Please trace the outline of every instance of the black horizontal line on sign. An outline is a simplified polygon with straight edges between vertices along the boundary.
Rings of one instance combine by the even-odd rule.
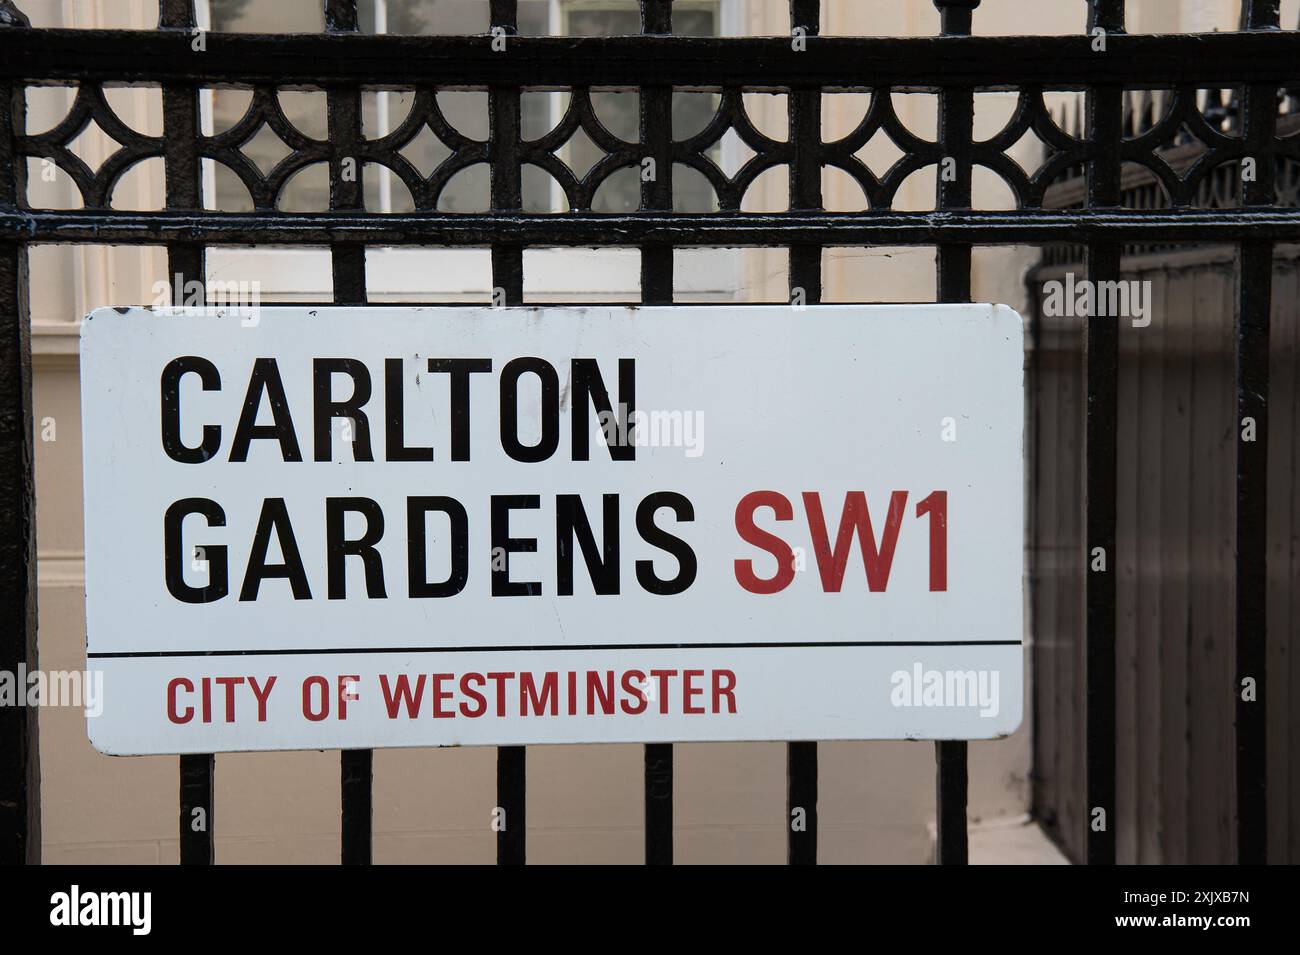
[[[669,643],[565,645],[514,645],[492,646],[418,647],[266,649],[194,651],[136,651],[87,653],[88,659],[120,658],[301,655],[400,653],[433,653],[626,650],[764,648],[896,647],[983,646],[1020,646],[1021,640],[982,640],[978,641],[923,641],[803,642]]]

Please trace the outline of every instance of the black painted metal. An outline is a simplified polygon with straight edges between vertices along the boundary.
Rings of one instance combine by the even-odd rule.
[[[935,6],[940,12],[941,36],[970,36],[972,27],[973,15],[974,10],[978,8],[980,0],[933,0]]]
[[[1242,7],[1241,28],[1247,30],[1278,30],[1280,25],[1280,6],[1281,0],[1243,0]]]
[[[790,145],[789,204],[791,210],[821,210],[823,206],[820,157],[821,135],[821,89],[815,86],[799,86],[788,93],[789,141]],[[818,772],[817,743],[810,741],[796,741],[787,744],[787,788],[788,862],[792,865],[815,865],[817,860],[818,820],[817,816]],[[820,303],[822,290],[822,245],[815,243],[790,244],[788,278],[791,301],[797,305]],[[815,0],[790,0],[792,32],[802,29],[806,44],[802,57],[814,57],[820,55],[820,44],[812,42],[820,34],[820,4]]]
[[[972,132],[974,109],[974,91],[971,87],[950,86],[940,90],[938,109],[938,145],[942,155],[940,173],[937,177],[936,210],[970,209],[972,196]],[[963,741],[940,741],[936,744],[936,862],[946,865],[965,865],[968,861],[967,816],[967,744]],[[971,246],[966,243],[943,242],[938,246],[936,257],[936,290],[939,302],[969,302],[971,294]],[[941,16],[941,29],[944,35],[969,35],[978,0],[934,0]]]
[[[34,670],[38,665],[36,614],[37,600],[33,438],[32,431],[32,372],[26,247],[18,241],[0,242],[0,498],[9,503],[0,512],[0,670],[16,674],[21,666]],[[39,723],[35,711],[26,707],[0,707],[0,865],[40,861],[41,833]],[[26,191],[26,164],[15,160],[13,139],[3,133],[25,125],[25,100],[21,86],[0,83],[0,206],[14,208]],[[0,29],[26,27],[26,19],[18,11],[0,6]]]
[[[328,245],[343,241],[377,245],[486,246],[497,248],[665,245],[697,247],[932,245],[945,241],[977,245],[1044,244],[1096,241],[1147,243],[1229,242],[1262,239],[1279,242],[1300,240],[1300,210],[1292,208],[1151,209],[1130,209],[844,213],[637,213],[593,215],[585,213],[344,214],[340,213],[139,213],[92,210],[44,211],[0,210],[0,240],[63,243],[166,244],[202,233],[207,245]],[[522,268],[510,268],[496,285],[522,290]],[[510,235],[510,242],[500,242],[501,233]]]
[[[1231,689],[1235,697],[1237,862],[1260,865],[1268,861],[1266,685],[1267,633],[1268,412],[1271,308],[1274,246],[1267,240],[1251,240],[1239,246],[1235,377],[1237,404],[1235,619],[1236,678]],[[1276,90],[1272,85],[1251,83],[1243,89],[1241,127],[1245,153],[1255,159],[1255,176],[1242,181],[1242,206],[1267,205],[1274,203]],[[1241,27],[1251,30],[1276,30],[1279,26],[1279,0],[1244,0]],[[1245,440],[1246,419],[1254,421],[1253,440]],[[1247,683],[1253,683],[1254,693],[1247,692]]]
[[[327,112],[331,211],[363,212],[361,94],[359,87],[334,86],[327,89]],[[373,753],[369,750],[345,750],[340,752],[341,798],[341,860],[344,865],[368,865],[372,861],[373,785]],[[342,242],[331,245],[333,297],[335,303],[349,305],[365,304],[367,300],[365,248],[362,244]],[[356,0],[325,0],[325,27],[329,33],[355,33],[359,30]]]
[[[650,865],[671,865],[673,861],[673,824],[674,756],[672,743],[645,744],[644,750],[645,846],[645,864]]]
[[[817,809],[818,793],[818,748],[816,742],[789,742],[787,746],[787,814],[786,823],[790,828],[787,857],[789,865],[815,865],[817,861],[818,817]]]
[[[0,512],[0,595],[4,632],[0,639],[0,669],[14,674],[37,667],[35,510],[32,433],[32,377],[30,331],[27,303],[27,249],[20,243],[0,242],[0,449],[0,493],[7,504]],[[38,863],[40,856],[40,808],[38,716],[35,709],[24,706],[0,706],[0,864]],[[17,166],[4,162],[0,176],[6,193],[12,194]],[[9,113],[9,90],[0,90],[5,97],[4,112]]]
[[[1089,864],[1115,863],[1115,789],[1116,741],[1115,737],[1116,523],[1119,335],[1118,316],[1089,316],[1085,317],[1086,430],[1085,552],[1079,556],[1085,566],[1086,688],[1086,778]],[[1093,209],[1120,205],[1123,87],[1110,84],[1089,89],[1086,100],[1087,137],[1094,150],[1087,166],[1087,206]],[[1090,242],[1087,254],[1087,277],[1093,283],[1118,281],[1122,248],[1114,242]],[[1123,0],[1092,0],[1088,23],[1089,31],[1104,31],[1108,45],[1125,29]]]
[[[1236,677],[1230,689],[1235,698],[1237,859],[1242,864],[1267,863],[1266,734],[1266,622],[1267,485],[1270,304],[1273,264],[1273,243],[1262,241],[1241,243],[1238,260],[1238,284],[1236,383],[1237,400],[1236,589]],[[1253,440],[1242,439],[1248,417],[1254,424]],[[1253,683],[1253,693],[1247,693],[1247,681]]]
[[[489,130],[488,155],[491,161],[490,200],[494,219],[501,213],[520,209],[522,204],[520,109],[519,87],[493,86],[489,88]],[[503,824],[497,833],[497,862],[502,865],[523,865],[526,861],[526,748],[521,746],[498,747],[497,762],[497,803],[504,816]],[[519,305],[523,303],[523,245],[501,241],[500,236],[510,234],[510,230],[494,229],[490,237],[493,284],[493,303],[497,305]],[[516,0],[492,0],[490,10],[491,28],[505,32],[506,52],[494,54],[505,61],[519,59]]]
[[[211,754],[181,756],[179,762],[180,796],[180,862],[184,865],[212,865],[215,861],[214,832],[214,805],[215,757]]]
[[[1116,317],[1089,317],[1086,321],[1085,361],[1087,388],[1086,448],[1085,551],[1078,555],[1086,570],[1085,603],[1086,631],[1086,733],[1088,861],[1091,865],[1115,863],[1115,737],[1116,485],[1119,335]],[[1091,243],[1088,248],[1087,277],[1093,283],[1119,280],[1121,247],[1114,243]]]
[[[524,865],[526,861],[526,746],[504,746],[497,749],[497,807],[502,813],[501,817],[493,816],[500,826],[497,832],[497,865]]]
[[[1274,207],[1274,164],[1300,158],[1300,136],[1274,139],[1276,89],[1296,82],[1297,36],[1278,30],[1277,0],[1244,0],[1241,32],[1192,36],[1127,36],[1123,0],[1090,0],[1089,30],[1106,31],[1106,53],[1098,56],[1093,37],[971,37],[976,0],[937,0],[943,35],[928,39],[820,37],[818,0],[790,0],[793,39],[672,37],[670,0],[642,0],[642,37],[519,37],[516,0],[490,0],[495,37],[369,36],[358,33],[357,0],[323,0],[327,32],[318,36],[207,35],[205,56],[193,54],[194,0],[161,0],[158,31],[31,30],[11,2],[0,0],[1,139],[0,225],[0,493],[19,504],[3,514],[0,587],[10,631],[0,641],[0,666],[35,662],[29,334],[24,263],[29,242],[166,244],[170,273],[203,281],[205,245],[221,244],[323,245],[331,248],[336,302],[366,302],[365,248],[374,245],[489,246],[497,304],[523,303],[523,249],[532,246],[620,246],[640,248],[643,303],[671,303],[675,247],[787,246],[792,297],[810,304],[821,300],[823,249],[832,245],[936,245],[940,301],[969,301],[973,244],[1086,243],[1090,279],[1119,278],[1120,255],[1128,244],[1241,242],[1237,380],[1238,415],[1255,417],[1257,440],[1237,448],[1237,680],[1254,677],[1260,703],[1237,703],[1238,852],[1242,861],[1259,861],[1265,848],[1263,663],[1264,520],[1271,252],[1274,243],[1300,240],[1300,210]],[[1107,571],[1087,574],[1087,796],[1107,814],[1107,827],[1088,834],[1089,861],[1113,862],[1115,794],[1115,559],[1118,330],[1114,319],[1087,322],[1087,548],[1104,548]],[[6,861],[38,852],[35,720],[0,711],[0,851]],[[938,743],[938,861],[965,862],[966,743]],[[182,859],[211,862],[213,758],[181,758]],[[525,862],[526,752],[521,746],[498,750],[499,863]],[[672,746],[645,747],[646,862],[672,861]],[[372,753],[342,753],[344,860],[370,861]],[[790,862],[816,862],[817,748],[798,741],[788,747],[788,808],[802,810],[804,827],[789,838]],[[133,81],[163,87],[164,133],[152,138],[119,121],[103,94],[103,84]],[[134,163],[161,156],[168,176],[165,212],[116,212],[109,207],[114,185]],[[85,209],[30,210],[22,170],[35,157],[52,159],[80,189]],[[254,213],[215,213],[201,208],[199,158],[223,162],[250,189]],[[24,84],[75,83],[79,90],[69,116],[46,133],[29,134],[22,117]],[[381,139],[364,139],[360,120],[361,86],[414,90],[409,118]],[[205,137],[198,124],[198,90],[213,83],[252,87],[249,111],[232,129]],[[634,88],[642,98],[639,142],[623,142],[604,128],[591,105],[591,87]],[[315,161],[330,164],[330,212],[300,215],[276,210],[288,178]],[[437,105],[436,91],[447,87],[488,91],[489,136],[480,142],[452,128]],[[295,85],[327,91],[329,136],[318,141],[296,129],[277,104],[276,89]],[[568,89],[570,108],[555,130],[534,142],[521,139],[520,94],[523,89]],[[490,165],[490,214],[441,213],[438,200],[453,174],[484,161]],[[591,198],[609,175],[654,159],[635,214],[592,215]],[[383,164],[406,184],[416,212],[380,216],[364,209],[363,165]],[[859,127],[837,142],[823,142],[820,118],[823,95],[847,89],[874,93]],[[1198,208],[1217,167],[1255,157],[1261,174],[1234,208]],[[718,114],[700,133],[677,141],[672,134],[672,94],[676,88],[719,92]],[[949,159],[954,176],[939,177],[936,212],[893,212],[894,195],[907,175]],[[939,137],[931,143],[901,123],[888,93],[913,90],[939,93]],[[521,167],[528,162],[549,171],[564,190],[571,212],[523,213]],[[743,91],[787,92],[790,134],[784,143],[766,136],[747,118]],[[1011,120],[988,140],[972,140],[973,94],[1008,88],[1019,94]],[[762,171],[789,166],[789,212],[741,213],[745,193]],[[693,167],[714,186],[718,213],[673,212],[673,165]],[[1143,165],[1168,195],[1171,209],[1122,209],[1122,162]],[[971,210],[971,170],[978,164],[1002,176],[1017,200],[1015,211]],[[1172,89],[1168,113],[1125,136],[1124,89]],[[863,211],[827,214],[821,191],[822,171],[833,166],[863,187]],[[1235,132],[1198,105],[1199,88],[1242,87],[1244,125]],[[98,170],[89,169],[70,146],[92,120],[122,146]],[[290,155],[265,175],[240,150],[265,125],[289,146]],[[1086,90],[1087,127],[1068,129],[1046,109],[1044,92]],[[607,154],[581,177],[566,167],[556,149],[580,129]],[[1087,169],[1085,209],[1043,208],[1051,184],[1075,169]],[[448,147],[451,156],[426,176],[400,152],[427,128]],[[708,153],[731,130],[756,154],[735,175],[725,175]],[[890,169],[873,173],[856,154],[881,131],[904,153]],[[1202,142],[1204,158],[1176,174],[1161,156],[1184,129]],[[1037,168],[1021,169],[1007,150],[1030,131],[1048,146]],[[198,809],[207,826],[191,827]]]
[[[324,10],[325,28],[328,33],[355,33],[359,32],[358,9],[357,0],[325,0]]]
[[[737,38],[665,37],[648,44],[640,37],[517,37],[512,42],[513,55],[494,54],[486,37],[208,34],[206,56],[194,57],[188,42],[160,31],[39,29],[22,38],[0,32],[0,77],[46,81],[177,81],[213,84],[322,86],[340,82],[392,88],[431,83],[443,88],[617,86],[633,89],[647,82],[686,88],[741,87],[779,92],[801,84],[829,90],[863,90],[886,86],[932,91],[947,84],[1006,89],[1035,85],[1076,89],[1120,79],[1128,86],[1162,88],[1184,83],[1229,86],[1246,76],[1280,85],[1295,81],[1295,39],[1283,32],[1110,36],[1105,57],[1096,55],[1087,36],[821,37],[813,57],[793,53],[789,38]]]
[[[197,23],[194,0],[159,0],[159,29],[193,30]]]
[[[202,209],[199,151],[199,96],[197,85],[176,81],[163,86],[164,131],[159,147],[165,159],[166,207],[195,211]],[[184,755],[179,760],[180,800],[179,836],[181,864],[210,865],[215,861],[214,799],[215,757],[210,754]],[[206,283],[204,245],[179,238],[168,243],[168,276],[176,298],[189,282]],[[183,31],[186,36],[197,24],[192,0],[165,0],[160,5],[160,29]],[[103,193],[98,203],[107,206],[113,183],[102,171],[94,180]],[[136,140],[125,152],[132,157],[120,166],[123,171],[136,155],[150,153],[149,146]],[[100,91],[93,94],[100,108],[92,111],[105,119],[111,112]],[[124,124],[112,123],[112,134],[126,135],[131,143],[133,134],[121,128]],[[81,177],[74,176],[85,197],[89,170]],[[80,96],[85,97],[90,87],[83,87]]]
[[[968,743],[964,741],[940,741],[935,744],[936,764],[936,863],[942,865],[967,865],[969,860],[967,823],[968,771]]]
[[[672,90],[670,86],[646,85],[640,88],[640,116],[639,129],[641,152],[638,162],[650,161],[651,167],[642,166],[640,208],[644,211],[672,212],[673,204],[672,192],[673,146],[672,121]],[[645,862],[649,865],[670,865],[673,861],[674,840],[673,823],[674,757],[673,744],[647,744],[644,748],[644,826]],[[641,245],[641,301],[645,304],[672,304],[674,277],[673,246],[665,244]],[[672,0],[645,0],[640,9],[641,31],[646,36],[667,36],[672,34]]]
[[[373,752],[368,749],[340,751],[341,805],[341,863],[345,865],[370,865],[372,860],[373,772]]]
[[[13,26],[30,27],[30,21],[24,14],[13,5],[13,0],[0,0],[0,27],[9,27]]]

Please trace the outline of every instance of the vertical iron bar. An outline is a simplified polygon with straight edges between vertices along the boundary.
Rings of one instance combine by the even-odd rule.
[[[0,498],[8,503],[0,512],[0,603],[5,619],[0,631],[0,671],[15,673],[38,668],[36,615],[37,607],[35,508],[31,347],[26,244],[16,242],[0,243]],[[0,706],[0,864],[39,864],[41,855],[39,725],[37,708],[23,706]],[[14,155],[14,137],[25,132],[25,98],[22,84],[0,84],[0,207],[16,210],[26,195],[25,164]]]
[[[1242,0],[1242,6],[1240,23],[1243,30],[1277,30],[1280,26],[1280,0]]]
[[[1125,0],[1085,0],[1089,5],[1089,12],[1087,26],[1089,33],[1096,29],[1100,28],[1109,34],[1125,33]]]
[[[979,6],[980,0],[934,0],[934,4],[940,13],[940,31],[942,35],[955,36],[970,36],[972,27],[973,11]]]
[[[522,206],[521,166],[519,153],[520,135],[520,89],[507,87],[492,87],[489,91],[489,119],[490,203],[493,211],[519,211]],[[521,306],[523,297],[522,248],[516,243],[493,243],[491,252],[495,303]],[[508,37],[517,35],[517,0],[491,0],[491,23],[494,28],[501,28]],[[511,55],[508,40],[503,55]]]
[[[215,862],[214,841],[214,797],[215,757],[211,754],[180,756],[180,860],[182,865],[211,865]]]
[[[1085,366],[1087,395],[1085,455],[1085,553],[1081,555],[1085,577],[1086,825],[1087,863],[1114,864],[1116,860],[1116,754],[1115,719],[1116,697],[1116,563],[1119,316],[1086,315]],[[1091,209],[1120,206],[1123,86],[1097,86],[1086,91],[1086,137],[1092,155],[1087,164],[1087,206]],[[1092,286],[1120,280],[1122,247],[1118,242],[1090,242],[1087,252],[1087,273]],[[1123,0],[1092,0],[1088,23],[1089,32],[1099,28],[1110,34],[1124,32]]]
[[[359,149],[361,134],[361,88],[353,86],[327,88],[328,139],[331,145],[330,174],[330,209],[335,210],[364,210],[363,180]],[[369,865],[373,860],[373,752],[369,748],[340,751],[341,861],[343,865]],[[363,305],[367,302],[365,247],[358,243],[338,243],[331,246],[333,302],[345,305]],[[325,0],[326,30],[333,33],[355,33],[359,30],[356,0]]]
[[[497,865],[524,865],[526,861],[526,746],[500,746],[497,751],[497,805],[504,811],[503,828],[498,831],[497,842]]]
[[[335,210],[361,210],[364,206],[363,181],[357,150],[361,135],[360,96],[359,88],[330,88],[327,92],[328,137],[332,147],[330,170],[330,209]],[[372,861],[373,754],[370,749],[340,751],[341,836],[341,863],[349,865],[366,865]],[[366,303],[365,250],[363,245],[348,243],[331,246],[333,297],[334,303],[356,305]],[[356,0],[327,0],[325,12],[327,29],[331,32],[357,32]]]
[[[1084,560],[1086,648],[1086,724],[1087,854],[1090,865],[1115,863],[1115,797],[1116,786],[1115,691],[1116,665],[1115,655],[1116,601],[1115,571],[1118,396],[1118,316],[1086,316],[1085,364],[1087,387],[1085,466],[1086,470],[1085,519],[1087,552],[1080,557]],[[1118,243],[1096,242],[1089,244],[1087,256],[1088,279],[1096,289],[1099,283],[1119,280],[1122,248]],[[1106,105],[1098,103],[1096,130],[1118,118],[1119,97],[1106,96]],[[1089,91],[1090,102],[1118,90]],[[1115,115],[1100,117],[1113,106]]]
[[[325,30],[330,33],[352,33],[359,32],[358,6],[357,0],[325,0],[324,7]]]
[[[199,146],[200,126],[198,88],[188,84],[168,84],[163,90],[165,182],[167,210],[202,210]],[[214,842],[214,797],[215,757],[211,754],[182,755],[179,760],[180,796],[179,838],[181,863],[188,865],[210,865],[215,861]],[[184,288],[191,282],[206,283],[205,248],[199,243],[168,243],[168,281],[173,290],[173,305],[184,301]],[[192,31],[197,25],[193,0],[161,0],[159,28]]]
[[[341,864],[346,865],[368,865],[372,863],[373,751],[369,749],[341,750],[340,757],[341,804]]]
[[[1274,248],[1270,241],[1242,242],[1238,255],[1238,294],[1235,375],[1237,419],[1236,424],[1235,635],[1236,679],[1232,688],[1235,700],[1236,798],[1237,861],[1241,864],[1267,863],[1266,723],[1267,575],[1267,493],[1270,306]],[[1243,440],[1247,417],[1254,420],[1253,440]],[[1245,693],[1246,680],[1254,680],[1254,694]]]
[[[653,161],[654,175],[642,177],[640,204],[643,211],[672,211],[672,87],[648,85],[640,89],[640,140],[645,157]],[[673,863],[674,751],[671,743],[645,744],[644,751],[644,824],[645,862],[649,865],[669,865]],[[643,304],[671,304],[673,299],[673,249],[671,245],[647,245],[641,247],[641,300]],[[671,0],[642,0],[640,6],[641,30],[644,35],[671,35]]]
[[[330,209],[334,211],[364,211],[363,169],[359,154],[362,135],[361,122],[361,92],[358,86],[335,86],[327,89],[327,109],[328,139],[331,146],[330,169]],[[339,243],[331,246],[334,303],[354,305],[366,303],[365,247],[358,243]],[[326,0],[326,28],[333,33],[354,33],[358,31],[357,0]]]
[[[361,95],[358,87],[336,88],[327,90],[328,135],[332,150],[330,164],[330,209],[337,211],[364,211],[362,165],[359,157],[361,134]],[[333,293],[335,304],[359,305],[367,302],[365,248],[362,243],[337,243],[331,246]]]
[[[821,210],[823,205],[821,182],[821,90],[814,88],[791,88],[788,95],[789,135],[792,151],[789,185],[789,203],[791,210]],[[816,741],[793,741],[787,744],[787,789],[788,863],[792,865],[815,865],[817,860],[818,753]],[[789,250],[788,279],[791,303],[819,304],[822,293],[821,247],[817,245],[792,245]],[[790,0],[791,29],[802,28],[807,38],[817,37],[820,29],[820,10],[818,0]],[[814,56],[805,43],[803,52],[794,52],[795,56]]]
[[[197,24],[195,12],[195,0],[159,0],[159,29],[193,30]]]
[[[519,156],[520,130],[520,92],[518,88],[494,86],[489,89],[489,120],[490,202],[492,211],[518,211],[522,204],[521,166]],[[497,804],[504,814],[503,827],[497,832],[497,861],[499,865],[523,865],[526,861],[526,748],[522,746],[501,746],[497,752]],[[493,304],[510,306],[521,305],[523,298],[522,246],[510,243],[492,243]],[[490,0],[490,26],[502,29],[508,38],[517,35],[517,0]],[[505,52],[497,55],[509,56],[513,50],[507,38]]]
[[[673,743],[660,743],[644,745],[645,841],[645,864],[650,865],[671,865],[673,861],[673,822],[674,758]]]
[[[788,865],[815,865],[817,860],[818,816],[817,812],[818,792],[818,747],[816,742],[792,741],[787,744],[787,814],[786,823],[790,828],[787,855]]]
[[[1267,638],[1267,502],[1269,369],[1273,244],[1268,241],[1248,241],[1238,247],[1235,374],[1236,408],[1235,625],[1236,678],[1234,682],[1236,767],[1236,858],[1239,864],[1265,864],[1268,860],[1266,680]],[[1274,140],[1278,89],[1267,84],[1248,85],[1243,92],[1241,126],[1246,154],[1255,160],[1255,176],[1242,182],[1242,206],[1261,206],[1274,204]],[[1241,25],[1248,30],[1279,29],[1279,0],[1244,0]],[[1254,422],[1253,440],[1244,440],[1247,417]],[[1247,680],[1254,680],[1254,695],[1244,692]]]
[[[968,743],[964,740],[936,741],[935,748],[936,770],[936,863],[940,865],[967,865],[969,860],[967,820],[968,782]]]
[[[973,90],[968,87],[944,87],[939,94],[938,138],[943,162],[936,178],[936,210],[969,209],[971,205],[971,146],[973,123]],[[968,743],[960,741],[936,741],[936,863],[944,865],[965,865],[968,861],[967,805],[968,787]],[[971,296],[971,245],[962,243],[940,243],[936,250],[936,299],[942,303],[969,303]],[[941,34],[948,36],[970,36],[974,11],[980,0],[935,0],[940,16]]]

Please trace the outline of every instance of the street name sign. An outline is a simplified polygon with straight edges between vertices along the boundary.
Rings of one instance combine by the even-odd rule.
[[[103,672],[103,712],[87,721],[92,744],[110,754],[539,743],[1000,737],[1016,729],[1022,714],[1023,434],[1022,319],[1006,305],[915,305],[582,307],[294,307],[97,310],[83,321],[81,339],[88,667]]]

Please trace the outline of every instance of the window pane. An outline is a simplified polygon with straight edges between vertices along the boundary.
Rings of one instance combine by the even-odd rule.
[[[564,34],[578,36],[603,36],[640,33],[639,6],[631,0],[562,0]],[[635,93],[594,91],[591,102],[597,116],[611,133],[630,142],[639,141],[639,96]],[[622,170],[605,181],[593,199],[593,212],[620,212],[638,209],[640,205],[640,176]],[[703,36],[717,35],[717,4],[678,2],[673,8],[673,30],[675,34]],[[718,99],[715,95],[673,95],[673,130],[688,128],[694,131],[704,128],[716,110]],[[679,211],[716,210],[716,199],[712,188],[702,176],[673,174],[674,208]],[[579,176],[605,153],[584,137],[576,137],[559,150],[561,157]],[[715,145],[707,154],[716,161],[721,149]]]
[[[489,30],[487,0],[358,0],[361,30],[397,34],[477,34]],[[639,8],[635,0],[520,0],[519,29],[525,36],[551,33],[552,16],[559,14],[560,33],[578,36],[628,35],[640,32]],[[314,32],[324,29],[321,0],[279,0],[271,5],[247,0],[209,0],[214,31]],[[605,129],[625,142],[639,141],[639,95],[634,92],[596,90],[591,93],[593,109]],[[525,140],[536,140],[560,122],[568,103],[568,93],[524,93],[521,105],[521,134]],[[446,212],[484,209],[488,178],[486,167],[474,167],[455,177],[445,188],[437,205]],[[624,212],[640,208],[639,171],[629,168],[609,176],[593,198],[592,209],[599,212]],[[367,209],[397,211],[410,204],[405,188],[381,167],[369,165],[362,172]],[[541,169],[527,165],[522,169],[524,209],[536,212],[564,210],[568,205],[559,186]],[[328,179],[315,171],[292,178],[278,204],[284,209],[322,209],[328,207]],[[718,4],[678,0],[673,11],[674,32],[680,35],[718,35]],[[716,95],[673,95],[673,134],[705,127],[717,107]],[[450,123],[472,138],[486,139],[486,103],[460,103],[440,92],[438,101]],[[716,209],[716,197],[704,177],[674,173],[674,206],[678,211]],[[216,209],[243,209],[251,205],[247,191],[230,170],[217,166],[208,182]],[[581,132],[558,149],[558,156],[580,179],[606,152]],[[392,129],[409,108],[409,93],[387,93],[389,115],[382,131],[375,94],[362,97],[368,138]],[[401,151],[426,177],[449,153],[432,135],[421,134]],[[230,128],[242,115],[248,100],[245,91],[215,90],[212,99],[214,129]],[[265,128],[243,149],[265,174],[288,149]],[[281,97],[290,121],[310,137],[323,138],[324,113],[308,115]],[[707,154],[717,162],[722,150],[716,144]],[[486,94],[462,94],[484,99]]]
[[[674,35],[689,36],[715,36],[719,34],[716,7],[704,8],[683,8],[678,4],[674,9],[672,26]]]
[[[209,0],[211,30],[219,32],[264,32],[271,33],[294,32],[320,32],[324,30],[323,3],[319,0],[277,0],[273,3],[259,2],[252,0]]]
[[[638,34],[640,30],[639,12],[636,5],[624,3],[613,9],[608,8],[590,9],[583,5],[571,4],[567,10],[567,22],[566,35],[579,36],[604,36]]]
[[[518,33],[523,36],[543,36],[550,33],[550,22],[551,0],[521,0],[518,4]]]
[[[486,0],[372,0],[358,0],[359,23],[362,32],[404,35],[453,35],[484,34],[489,31],[489,4]]]

